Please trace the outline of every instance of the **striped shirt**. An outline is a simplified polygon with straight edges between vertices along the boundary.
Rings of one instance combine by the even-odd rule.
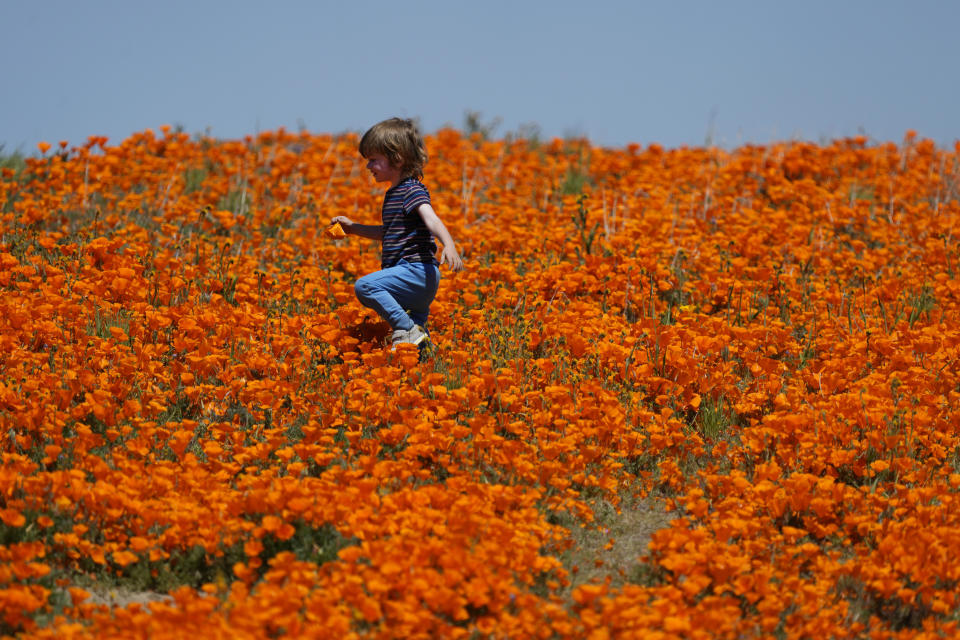
[[[430,196],[425,186],[413,177],[402,180],[397,186],[389,188],[384,197],[381,214],[383,230],[381,268],[385,269],[396,265],[401,258],[409,262],[422,262],[438,264],[435,255],[437,248],[432,235],[417,211],[418,207],[424,204],[430,204]]]

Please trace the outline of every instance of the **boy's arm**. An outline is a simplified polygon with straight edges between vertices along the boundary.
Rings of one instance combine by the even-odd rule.
[[[340,223],[341,227],[345,233],[376,240],[382,240],[383,236],[383,225],[365,225],[357,223],[345,216],[337,216],[331,219],[330,224]]]
[[[451,235],[430,204],[425,203],[419,206],[417,210],[425,225],[434,237],[438,239],[444,247],[440,259],[440,265],[447,263],[452,271],[459,271],[463,269],[463,261],[456,249],[454,241]]]

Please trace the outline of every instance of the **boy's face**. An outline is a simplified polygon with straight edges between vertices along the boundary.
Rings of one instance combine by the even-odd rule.
[[[394,186],[399,183],[401,175],[401,169],[392,165],[384,155],[379,153],[372,153],[367,159],[366,167],[371,173],[377,182],[389,182]]]

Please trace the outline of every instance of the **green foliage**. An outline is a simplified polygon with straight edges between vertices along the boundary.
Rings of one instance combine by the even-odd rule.
[[[203,168],[188,168],[184,173],[184,194],[187,195],[201,190],[204,182],[208,175],[208,171]]]
[[[230,190],[226,195],[219,199],[217,206],[218,209],[227,210],[232,212],[239,217],[244,216],[249,209],[248,193],[246,187]]]
[[[504,136],[506,141],[521,140],[526,141],[529,149],[535,150],[540,147],[542,140],[542,132],[540,127],[535,123],[523,123],[518,126],[517,130],[513,132],[509,132]]]
[[[26,167],[26,158],[19,150],[8,153],[4,153],[4,145],[0,144],[0,169],[11,169],[15,171],[18,176]]]
[[[575,168],[570,168],[566,173],[563,180],[560,185],[560,193],[563,195],[575,195],[582,194],[589,183],[589,175],[582,170]]]
[[[911,291],[907,294],[907,304],[910,308],[910,313],[908,319],[909,325],[911,329],[923,314],[929,322],[930,318],[930,313],[936,306],[936,299],[933,293],[933,288],[925,283],[919,291],[915,290]]]
[[[588,230],[588,220],[589,212],[586,206],[587,195],[581,194],[577,200],[578,207],[572,218],[579,235],[583,247],[587,255],[592,254],[593,245],[600,223],[599,221],[595,222]]]
[[[482,140],[486,140],[491,138],[502,123],[501,117],[495,117],[490,120],[484,121],[482,113],[478,111],[468,110],[464,113],[463,124],[463,131],[469,136],[478,133]]]
[[[736,413],[727,404],[722,394],[715,399],[708,396],[701,401],[696,418],[696,428],[707,439],[714,440],[725,436],[737,422]]]
[[[850,576],[842,576],[837,582],[836,590],[849,605],[849,618],[851,622],[868,623],[872,621],[881,621],[890,628],[896,631],[921,629],[933,613],[929,605],[918,595],[907,601],[902,600],[899,596],[883,597],[878,594],[861,580]]]
[[[125,333],[129,334],[130,326],[130,313],[121,309],[115,313],[104,313],[101,307],[97,306],[87,326],[87,335],[94,336],[103,339],[108,339],[112,338],[111,328],[119,328]]]
[[[165,594],[183,585],[196,589],[206,584],[226,584],[238,579],[235,573],[237,563],[251,564],[242,541],[208,550],[199,545],[171,551],[168,558],[152,561],[142,553],[139,560],[115,572],[86,558],[81,560],[77,571],[71,579],[79,586],[90,589],[118,588],[134,592],[153,591]],[[254,570],[254,580],[260,579],[271,567],[271,560],[282,552],[292,553],[298,561],[308,562],[318,567],[335,559],[341,549],[358,544],[356,539],[343,537],[330,523],[318,526],[300,520],[294,523],[294,534],[284,541],[269,533],[261,539],[262,549],[257,555],[261,563]]]

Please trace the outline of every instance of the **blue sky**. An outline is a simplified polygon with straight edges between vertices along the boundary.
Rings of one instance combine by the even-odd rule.
[[[81,143],[90,135],[107,135],[115,143],[136,131],[169,124],[227,139],[279,127],[334,133],[359,130],[392,115],[419,118],[424,131],[463,123],[466,110],[481,112],[483,121],[501,118],[498,134],[535,122],[545,137],[582,135],[603,146],[658,143],[668,146],[702,145],[708,137],[724,146],[789,139],[819,140],[863,133],[878,141],[901,140],[907,128],[950,148],[960,136],[960,37],[960,2],[812,1],[539,2],[519,0],[370,2],[133,1],[0,1],[0,88],[0,145],[33,154],[37,141]]]

